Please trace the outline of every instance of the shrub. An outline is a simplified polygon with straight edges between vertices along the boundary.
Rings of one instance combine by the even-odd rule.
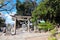
[[[52,36],[55,36],[57,31],[58,30],[54,29],[50,31]]]
[[[43,30],[48,31],[48,28],[50,30],[54,29],[54,28],[53,24],[49,22],[44,22],[46,23],[40,23],[38,24],[38,28]]]
[[[60,36],[60,33],[57,35]]]
[[[56,37],[55,37],[51,36],[53,37],[48,37],[48,40],[57,40]]]

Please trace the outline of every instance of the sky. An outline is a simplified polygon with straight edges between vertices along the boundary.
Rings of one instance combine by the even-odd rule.
[[[12,8],[15,3],[16,5],[16,0],[12,0],[11,3],[10,3],[6,6],[2,8],[8,9]],[[13,7],[15,8],[11,10],[11,13],[10,11],[6,12],[7,11],[2,11],[3,14],[7,14],[10,13],[8,14],[12,13],[16,13],[16,6]],[[5,4],[7,3],[6,1]]]
[[[3,11],[1,12],[3,15],[2,16],[5,19],[5,23],[7,24],[7,23],[13,24],[15,22],[12,20],[12,17],[10,16],[11,13],[12,15],[16,14],[16,12],[17,10],[16,10],[16,6],[15,5],[13,10],[11,10],[11,12],[8,11],[8,13],[6,11]],[[8,6],[2,8],[10,9],[10,7],[13,7],[11,3],[13,3],[13,5],[16,4],[16,0],[11,0],[11,3],[8,4]],[[35,1],[37,2],[37,5],[40,2],[40,0]],[[24,0],[20,0],[21,2],[24,2]],[[7,3],[6,1],[5,3]],[[0,10],[2,10],[0,9]],[[9,13],[9,14],[8,14]]]
[[[38,5],[39,3],[39,2],[42,0],[38,0],[36,1]],[[24,0],[19,0],[22,2],[24,2]],[[33,0],[33,1],[34,1],[35,0]]]

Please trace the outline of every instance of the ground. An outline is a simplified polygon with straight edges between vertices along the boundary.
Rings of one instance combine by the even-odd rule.
[[[22,34],[14,35],[8,35],[4,36],[3,34],[1,35],[0,36],[0,40],[47,40],[47,38],[49,34],[50,33],[20,33]]]
[[[48,40],[48,36],[50,36],[50,32],[43,33],[45,32],[41,33],[35,33],[31,32],[33,33],[29,32],[24,32],[24,33],[18,30],[17,31],[16,29],[17,33],[16,35],[5,35],[2,33],[0,33],[0,40]],[[60,36],[57,36],[58,40],[60,40]]]

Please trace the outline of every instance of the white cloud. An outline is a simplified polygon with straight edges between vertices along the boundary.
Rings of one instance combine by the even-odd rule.
[[[10,24],[14,24],[14,21],[13,21],[11,16],[10,15],[15,15],[16,13],[17,12],[12,12],[12,14],[11,13],[9,14],[3,14],[2,12],[2,18],[6,19],[5,20],[5,23],[8,24],[9,23]]]
[[[9,14],[5,14],[5,18],[6,16],[5,21],[6,19],[5,23],[8,24],[9,23],[10,24],[14,24],[14,23],[11,16]]]
[[[13,21],[11,16],[9,15],[15,15],[16,13],[17,12],[8,13],[10,14],[5,14],[1,12],[0,13],[2,13],[1,17],[5,19],[5,23],[8,24],[9,23],[10,24],[14,24],[15,21]]]
[[[15,12],[11,12],[13,13],[9,13],[9,15],[13,15],[13,16],[17,13]]]

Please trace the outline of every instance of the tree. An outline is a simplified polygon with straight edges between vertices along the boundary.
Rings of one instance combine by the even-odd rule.
[[[42,0],[38,6],[37,5],[37,9],[36,7],[35,9],[32,13],[32,15],[34,22],[37,21],[38,17],[39,18],[46,20],[49,19],[50,21],[51,22],[52,22],[58,18],[55,17],[59,17],[60,18],[59,14],[60,12],[59,13],[60,9],[60,0]]]
[[[33,9],[34,11],[35,5],[33,5],[37,3],[35,2],[30,1],[32,0],[24,0],[26,1],[22,3],[18,0],[17,1],[16,5],[17,13],[21,15],[30,16],[32,11]]]

